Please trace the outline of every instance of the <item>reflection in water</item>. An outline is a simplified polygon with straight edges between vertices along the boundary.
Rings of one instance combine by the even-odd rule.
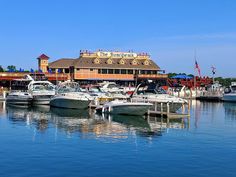
[[[5,107],[6,105],[4,101],[0,101],[0,115],[4,115],[5,113]]]
[[[196,129],[197,127],[198,129],[198,125],[201,118],[201,116],[205,115],[208,116],[210,115],[211,122],[213,122],[215,118],[216,116],[217,118],[217,110],[221,109],[222,103],[218,102],[203,102],[196,100],[192,100],[191,104],[194,117],[195,121],[194,124]]]
[[[223,104],[225,111],[225,118],[228,119],[232,120],[236,120],[236,103],[226,102],[223,103]]]
[[[130,136],[135,136],[150,137],[161,136],[169,128],[187,128],[186,123],[183,119],[179,120],[172,120],[157,118],[151,118],[145,119],[145,117],[139,116],[110,115],[99,115],[90,110],[60,109],[62,108],[51,108],[48,106],[41,106],[25,108],[17,107],[7,106],[6,111],[8,119],[14,123],[17,124],[23,123],[31,127],[33,126],[38,132],[45,132],[50,128],[54,128],[57,133],[59,130],[69,135],[77,133],[83,138],[111,139],[115,140],[119,139],[120,140],[128,138]]]

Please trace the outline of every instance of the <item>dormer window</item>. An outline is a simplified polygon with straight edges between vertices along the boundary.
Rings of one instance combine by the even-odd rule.
[[[100,61],[98,58],[94,59],[93,63],[94,62],[96,64],[100,64]]]
[[[132,62],[132,65],[138,65],[138,62],[135,58]]]
[[[125,64],[125,62],[122,58],[119,62],[119,64]]]
[[[108,59],[106,63],[108,64],[112,64],[114,62],[110,59]]]
[[[147,60],[145,60],[143,64],[146,65],[150,65],[150,62]]]

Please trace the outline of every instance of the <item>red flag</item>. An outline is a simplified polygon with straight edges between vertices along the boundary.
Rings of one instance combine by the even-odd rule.
[[[200,68],[196,60],[195,61],[195,69],[197,69],[198,73],[198,74],[201,78],[201,76]]]

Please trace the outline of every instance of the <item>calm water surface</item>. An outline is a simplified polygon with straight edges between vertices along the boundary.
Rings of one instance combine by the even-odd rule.
[[[104,176],[133,176],[137,177],[141,176],[166,177],[172,176],[191,177],[199,176],[226,177],[236,177],[236,104],[228,103],[202,103],[193,101],[192,106],[190,119],[178,120],[169,120],[158,118],[151,118],[146,120],[142,117],[118,116],[103,117],[95,114],[91,111],[66,110],[46,107],[23,108],[9,107],[0,101],[0,177],[25,177],[32,176],[36,177],[57,176]]]

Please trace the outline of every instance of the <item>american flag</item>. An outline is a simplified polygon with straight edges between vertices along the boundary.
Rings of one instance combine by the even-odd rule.
[[[195,61],[195,69],[197,69],[198,73],[198,74],[201,78],[201,73],[200,68],[196,60]]]
[[[216,73],[216,69],[213,65],[212,68],[211,66],[213,75]]]

